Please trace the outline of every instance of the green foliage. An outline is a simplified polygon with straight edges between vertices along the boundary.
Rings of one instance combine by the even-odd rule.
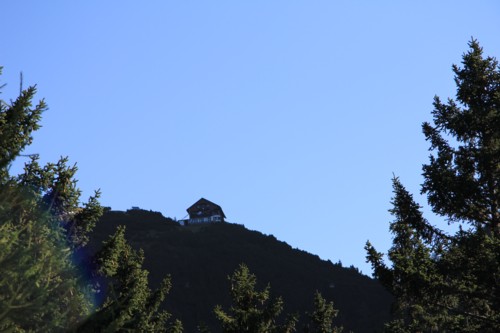
[[[50,215],[40,210],[33,202],[33,198],[21,195],[22,191],[14,184],[0,186],[0,265],[1,269],[0,278],[0,331],[35,331],[40,332],[61,331],[74,325],[90,312],[91,305],[83,287],[79,283],[75,268],[71,262],[71,252],[65,241],[64,232],[53,221]]]
[[[287,333],[295,331],[296,316],[290,316],[282,326],[275,323],[283,310],[283,302],[281,298],[274,299],[270,299],[270,287],[268,286],[262,291],[255,290],[257,281],[255,275],[251,274],[247,266],[242,263],[240,266],[229,279],[231,284],[231,295],[233,304],[228,312],[224,311],[221,306],[216,306],[214,310],[216,316],[220,322],[223,332],[228,333],[263,333],[280,332]]]
[[[341,333],[343,328],[335,327],[333,325],[333,319],[338,315],[338,310],[334,310],[333,302],[327,302],[320,293],[316,290],[314,297],[314,308],[312,312],[308,314],[309,320],[309,324],[304,328],[304,333]]]
[[[10,165],[32,140],[31,133],[38,129],[40,117],[46,106],[42,99],[34,109],[31,102],[37,89],[33,86],[21,91],[17,99],[9,104],[0,100],[0,264],[2,268],[0,272],[0,331],[61,331],[71,328],[90,312],[91,308],[88,295],[88,287],[80,282],[80,277],[72,262],[72,243],[67,241],[66,232],[61,226],[62,216],[69,217],[77,208],[79,193],[74,187],[66,186],[60,180],[63,169],[46,169],[43,174],[35,172],[36,156],[27,165],[23,174],[18,177],[10,177],[9,172]],[[80,224],[84,225],[99,218],[100,212],[97,198],[93,198],[88,206],[81,209],[87,218],[82,219]],[[57,202],[66,207],[66,211],[57,216],[49,208],[45,196],[49,193],[48,189],[58,187],[58,191],[51,191],[51,202]]]
[[[395,196],[392,202],[394,208],[390,211],[395,217],[395,221],[391,223],[390,230],[394,234],[393,245],[389,251],[388,258],[393,264],[393,268],[388,268],[382,261],[383,255],[375,251],[371,244],[367,243],[368,257],[374,268],[374,274],[396,297],[396,303],[394,307],[396,316],[405,318],[404,324],[412,331],[425,330],[426,326],[435,327],[434,319],[426,315],[424,309],[433,314],[440,312],[440,308],[435,306],[433,294],[428,291],[437,284],[442,282],[442,278],[437,274],[433,255],[437,256],[437,252],[431,253],[433,248],[439,252],[441,248],[441,238],[433,243],[436,235],[443,235],[440,231],[429,225],[420,212],[419,207],[414,201],[412,195],[407,192],[398,179],[394,177],[393,184]]]
[[[32,143],[32,132],[40,128],[39,121],[40,121],[42,112],[46,110],[47,106],[43,100],[40,100],[37,105],[33,107],[33,98],[36,93],[36,86],[31,86],[26,89],[21,91],[19,96],[9,104],[0,99],[0,181],[4,182],[8,176],[8,168],[14,160],[24,149],[28,145]],[[2,72],[2,67],[0,67],[0,76]]]
[[[395,309],[396,319],[387,325],[387,331],[395,332],[500,332],[500,93],[500,70],[496,59],[482,56],[482,47],[473,39],[469,44],[471,50],[463,55],[463,69],[453,65],[457,87],[456,101],[451,99],[444,105],[438,97],[434,98],[433,125],[424,122],[423,131],[434,152],[430,157],[430,163],[423,166],[424,181],[422,188],[434,213],[443,217],[450,223],[459,223],[459,231],[452,235],[447,234],[432,225],[422,217],[421,208],[396,177],[393,181],[394,193],[392,215],[396,218],[389,227],[394,236],[393,245],[387,254],[392,266],[384,265],[383,254],[376,251],[370,243],[366,245],[367,259],[373,266],[374,274],[396,297]]]
[[[153,332],[182,332],[182,324],[177,320],[167,328],[166,323],[168,313],[158,310],[170,287],[170,279],[165,279],[160,287],[153,293],[148,287],[147,272],[141,268],[144,258],[142,252],[137,253],[128,245],[124,237],[124,228],[117,231],[105,245],[97,261],[97,274],[109,280],[107,300],[99,309],[94,309],[91,300],[97,286],[91,284],[73,262],[78,256],[80,265],[87,263],[88,259],[82,257],[91,232],[102,214],[103,210],[99,203],[99,191],[81,206],[80,200],[81,192],[76,185],[75,175],[77,171],[76,165],[68,166],[68,158],[62,158],[56,163],[49,163],[42,167],[38,162],[38,155],[31,155],[23,173],[15,177],[9,174],[10,165],[32,140],[31,133],[38,129],[41,113],[47,108],[43,100],[33,109],[32,100],[36,91],[34,86],[21,91],[19,98],[9,104],[0,100],[0,266],[0,332],[42,332],[75,331],[105,332],[128,331]]]
[[[160,311],[160,305],[164,300],[171,286],[169,278],[164,279],[161,285],[156,291],[152,292],[148,286],[148,272],[142,268],[144,256],[142,251],[137,252],[128,244],[125,238],[125,227],[121,226],[106,242],[97,256],[98,274],[106,278],[110,281],[107,287],[107,298],[101,307],[79,328],[78,332],[123,332],[128,331],[151,332],[165,332],[167,321],[170,316],[166,311]],[[168,332],[182,332],[182,324],[178,320],[172,324]]]
[[[500,169],[499,157],[500,153],[500,72],[497,60],[491,57],[483,58],[483,50],[475,40],[469,43],[470,51],[463,55],[463,68],[453,65],[457,87],[457,101],[449,99],[447,104],[443,104],[439,98],[435,96],[433,113],[434,127],[428,123],[423,123],[423,131],[436,155],[431,155],[429,164],[423,167],[425,181],[421,191],[427,194],[429,203],[435,213],[445,217],[451,222],[466,222],[476,228],[481,227],[488,228],[497,238],[500,234],[500,193],[499,189]],[[446,139],[449,135],[459,144],[454,148]]]
[[[78,249],[86,245],[88,241],[88,233],[92,230],[102,214],[103,210],[99,203],[98,199],[100,195],[99,191],[95,192],[81,208],[80,201],[81,191],[77,188],[75,176],[77,169],[76,165],[68,166],[68,157],[62,158],[56,163],[49,163],[42,167],[39,165],[37,156],[31,158],[30,162],[25,165],[24,172],[20,175],[15,180],[34,196],[42,209],[50,213],[54,220],[58,222],[65,229],[68,240],[73,249]]]
[[[246,265],[241,264],[229,279],[231,283],[231,291],[232,305],[228,314],[221,306],[216,306],[214,312],[222,327],[224,333],[230,333],[243,332],[262,333],[267,333],[271,332],[288,333],[295,332],[299,316],[295,314],[287,316],[284,324],[280,325],[276,324],[283,310],[283,300],[279,298],[270,301],[270,289],[269,284],[263,291],[256,291],[257,280],[255,275],[251,273]],[[303,330],[304,333],[341,333],[343,328],[333,327],[333,319],[338,315],[338,310],[334,309],[333,302],[327,302],[317,290],[314,296],[314,308],[312,312],[307,313],[308,321]],[[209,330],[205,327],[199,327],[199,331],[204,332]]]

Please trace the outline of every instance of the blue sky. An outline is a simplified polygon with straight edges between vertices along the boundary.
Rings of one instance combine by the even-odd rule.
[[[79,166],[78,180],[85,197],[100,187],[103,205],[123,210],[136,206],[180,219],[186,215],[185,209],[202,196],[221,205],[230,221],[267,234],[328,260],[358,267],[370,275],[363,248],[367,238],[380,250],[388,250],[391,238],[388,229],[392,174],[398,175],[420,204],[425,204],[425,198],[418,195],[422,164],[427,162],[428,147],[421,132],[421,122],[430,120],[433,96],[454,97],[455,89],[451,65],[459,62],[472,35],[479,40],[487,55],[500,56],[500,3],[496,1],[291,1],[21,1],[5,0],[0,4],[1,32],[0,65],[4,66],[2,99],[14,98],[19,86],[19,72],[23,71],[25,85],[37,83],[40,97],[44,97],[50,108],[26,153],[39,153],[43,162],[56,161],[62,154]],[[442,220],[427,213],[427,219],[443,226]]]

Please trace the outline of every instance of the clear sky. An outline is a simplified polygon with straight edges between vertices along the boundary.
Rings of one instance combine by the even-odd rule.
[[[85,197],[100,187],[103,205],[122,210],[137,206],[180,219],[186,215],[185,209],[202,196],[222,206],[229,221],[244,224],[247,228],[271,234],[293,246],[345,265],[353,265],[370,275],[363,246],[369,238],[378,250],[388,250],[391,238],[388,229],[392,174],[397,175],[422,205],[426,199],[419,195],[422,164],[427,162],[429,151],[421,131],[421,123],[431,118],[433,96],[454,97],[455,89],[451,65],[460,62],[471,36],[477,38],[488,55],[500,57],[500,1],[260,1],[35,1],[3,0],[0,4],[0,65],[5,67],[1,81],[8,84],[0,98],[13,98],[19,89],[19,71],[23,72],[25,85],[38,83],[38,97],[44,97],[50,108],[26,153],[40,153],[42,162],[55,162],[62,154],[79,165],[78,180]],[[427,214],[429,220],[442,224],[440,219]]]

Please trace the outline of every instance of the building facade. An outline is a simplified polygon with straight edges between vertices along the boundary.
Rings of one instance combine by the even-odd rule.
[[[218,205],[206,199],[202,198],[186,209],[190,218],[178,221],[185,225],[195,224],[202,223],[220,223],[225,222],[226,217],[221,207]]]

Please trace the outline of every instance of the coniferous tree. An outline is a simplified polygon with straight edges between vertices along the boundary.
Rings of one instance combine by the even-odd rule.
[[[33,155],[31,162],[27,164],[24,174],[18,177],[13,177],[8,173],[13,160],[32,142],[32,132],[38,129],[41,114],[47,107],[42,99],[33,109],[32,101],[37,89],[33,86],[21,91],[17,99],[9,103],[0,100],[0,267],[0,331],[64,331],[74,326],[91,311],[88,285],[83,283],[72,261],[72,243],[67,240],[60,216],[54,216],[43,198],[48,195],[50,186],[58,186],[60,191],[52,193],[53,201],[63,202],[65,195],[79,197],[79,192],[65,186],[58,180],[62,170],[45,170],[44,177],[37,177],[30,166],[35,166],[37,157]],[[93,197],[88,208],[81,209],[90,219],[81,219],[81,225],[96,219],[91,210],[99,216],[99,206]],[[77,206],[76,201],[66,204],[70,214]],[[72,218],[67,213],[66,221]]]
[[[304,333],[342,333],[342,328],[333,326],[333,319],[338,315],[338,311],[334,307],[333,302],[327,302],[323,297],[320,292],[316,291],[314,297],[314,308],[312,312],[307,314],[309,322],[304,329]]]
[[[97,256],[98,275],[106,278],[110,283],[106,286],[107,296],[102,306],[79,328],[79,332],[94,332],[98,330],[102,332],[135,331],[146,332],[165,332],[170,315],[165,311],[160,310],[160,305],[164,300],[171,286],[169,277],[163,280],[162,285],[153,293],[148,286],[148,272],[142,268],[144,256],[142,251],[135,251],[127,242],[125,238],[125,227],[121,226],[106,242]],[[177,320],[170,328],[170,332],[182,332],[182,325]]]
[[[33,99],[36,92],[36,86],[31,86],[26,89],[21,89],[20,94],[15,100],[9,103],[0,99],[0,180],[3,184],[7,179],[9,175],[8,171],[12,162],[23,151],[25,147],[32,143],[32,133],[40,128],[39,122],[41,118],[41,114],[47,110],[47,105],[43,99],[39,101],[37,105],[33,108]],[[3,67],[0,66],[0,74],[1,76]],[[4,87],[6,85],[1,85],[0,89]]]
[[[289,333],[295,331],[295,325],[297,320],[296,316],[289,316],[283,325],[277,324],[277,320],[283,310],[283,302],[281,298],[274,299],[270,299],[270,287],[268,286],[262,291],[255,290],[257,281],[255,275],[251,273],[246,265],[241,264],[237,270],[229,278],[231,285],[231,295],[233,303],[229,311],[224,311],[221,306],[216,306],[214,312],[222,327],[223,333]]]
[[[392,214],[396,217],[389,227],[394,236],[393,245],[388,254],[391,266],[384,265],[383,256],[367,243],[367,258],[374,268],[374,274],[396,297],[395,311],[396,319],[387,325],[389,332],[500,332],[500,96],[500,70],[497,60],[491,57],[483,57],[483,52],[476,40],[469,42],[470,50],[463,55],[462,67],[453,66],[457,88],[456,100],[451,99],[445,104],[436,96],[434,100],[433,124],[423,123],[423,132],[431,147],[430,163],[423,166],[424,182],[421,189],[434,213],[443,217],[449,223],[459,223],[459,231],[454,234],[448,234],[438,229],[423,218],[420,208],[396,177],[393,181],[394,193]]]
[[[33,198],[25,195],[22,190],[13,185],[0,185],[0,331],[31,331],[42,332],[63,331],[72,327],[91,311],[89,292],[82,283],[72,262],[71,253],[63,231],[50,215],[40,210],[33,202]]]
[[[43,99],[33,109],[32,100],[36,92],[36,86],[20,91],[19,97],[10,103],[0,100],[0,267],[0,331],[11,332],[29,332],[88,331],[96,332],[135,331],[149,332],[166,331],[174,333],[182,332],[182,323],[175,321],[167,327],[168,314],[158,309],[170,287],[170,280],[166,279],[156,292],[149,291],[146,271],[142,269],[143,254],[133,250],[124,238],[124,230],[120,229],[105,245],[97,261],[96,273],[109,281],[107,300],[96,310],[91,301],[97,285],[88,279],[74,264],[89,264],[89,258],[81,258],[91,230],[102,214],[98,190],[84,205],[80,203],[81,192],[76,185],[75,174],[77,170],[76,165],[68,166],[68,158],[61,158],[58,162],[39,166],[37,154],[32,154],[22,173],[18,176],[10,176],[9,170],[12,163],[32,141],[32,132],[38,129],[41,115],[47,108]]]
[[[65,229],[65,233],[69,244],[73,250],[79,250],[87,244],[88,240],[88,235],[99,219],[103,211],[98,200],[100,192],[96,191],[94,195],[89,198],[81,207],[80,202],[81,191],[77,188],[75,176],[77,169],[76,165],[70,166],[67,165],[68,161],[67,157],[62,158],[56,163],[49,163],[42,167],[38,164],[38,156],[33,156],[30,161],[24,166],[24,172],[15,178],[16,182],[20,185],[35,198],[41,209],[49,213],[55,222],[59,223],[61,227]]]

